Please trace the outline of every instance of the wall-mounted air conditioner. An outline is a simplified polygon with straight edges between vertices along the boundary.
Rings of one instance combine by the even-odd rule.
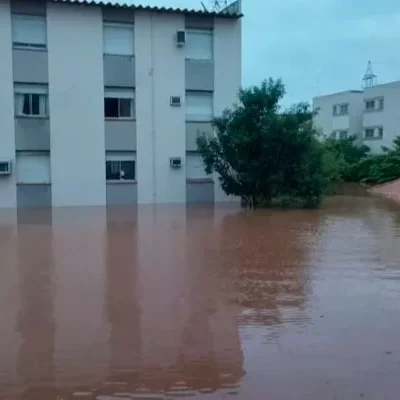
[[[186,43],[186,31],[182,30],[178,30],[176,36],[176,43],[177,47],[184,47]]]
[[[182,167],[182,158],[178,157],[174,157],[170,158],[170,166],[173,168],[178,169]]]
[[[0,175],[10,175],[11,173],[11,161],[0,161]]]
[[[176,107],[182,106],[181,105],[181,97],[179,96],[171,96],[170,99],[170,105]]]

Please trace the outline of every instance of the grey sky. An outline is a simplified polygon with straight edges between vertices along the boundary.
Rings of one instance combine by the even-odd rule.
[[[266,77],[282,77],[287,89],[285,104],[301,101],[310,101],[314,95],[350,89],[359,89],[368,60],[372,61],[374,71],[378,76],[378,83],[400,79],[400,8],[397,0],[315,0],[242,0],[244,16],[243,21],[243,86],[257,84]],[[200,0],[139,0],[141,4],[200,8]],[[208,5],[210,0],[202,0]]]

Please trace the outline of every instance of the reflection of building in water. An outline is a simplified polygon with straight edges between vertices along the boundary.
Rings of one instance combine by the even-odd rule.
[[[218,290],[223,284],[213,272],[213,266],[207,265],[207,253],[202,250],[212,244],[207,239],[207,231],[213,227],[211,219],[198,231],[197,221],[186,220],[186,209],[179,207],[157,208],[143,207],[138,215],[137,223],[108,222],[107,261],[107,287],[106,304],[110,329],[110,368],[109,385],[104,385],[98,394],[111,395],[117,392],[132,393],[192,395],[200,391],[212,392],[221,389],[235,391],[243,374],[242,367],[243,362],[238,331],[235,321],[235,309],[224,302],[223,294]]]
[[[130,209],[125,211],[123,216],[118,210],[108,211],[107,236],[106,247],[107,251],[105,311],[110,325],[109,348],[109,373],[111,382],[126,382],[136,377],[140,368],[141,353],[140,320],[140,309],[137,274],[137,219],[136,210]]]
[[[17,364],[17,372],[19,380],[18,389],[18,398],[29,399],[46,399],[55,398],[54,382],[55,376],[54,354],[55,346],[55,329],[53,295],[53,264],[51,247],[51,226],[31,226],[18,230],[18,269],[20,277],[20,285],[19,290],[21,298],[21,308],[17,317],[15,330],[20,334],[21,341]]]
[[[303,314],[299,315],[298,310],[304,308],[307,294],[311,290],[308,279],[308,273],[306,265],[310,250],[310,240],[317,231],[317,214],[305,211],[295,212],[264,212],[260,211],[253,214],[243,213],[222,218],[218,231],[218,242],[221,250],[218,255],[220,263],[226,274],[234,274],[237,286],[237,303],[246,308],[241,316],[241,323],[246,324],[263,324],[272,325],[291,320],[291,311],[295,308],[296,323],[301,323],[307,317]],[[260,218],[260,213],[269,213]]]

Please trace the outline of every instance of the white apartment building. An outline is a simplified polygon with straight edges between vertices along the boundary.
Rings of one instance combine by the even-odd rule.
[[[315,118],[315,123],[318,128],[321,129],[324,135],[336,138],[345,138],[351,135],[355,135],[359,138],[359,142],[368,146],[373,154],[382,152],[382,147],[392,148],[393,141],[400,133],[400,114],[398,111],[398,106],[400,102],[400,81],[372,86],[359,91],[350,91],[315,97],[313,101],[313,108],[319,112]]]
[[[101,2],[66,0],[0,0],[0,207],[115,205],[122,204],[219,202],[227,200],[215,176],[206,175],[196,144],[198,134],[213,134],[211,120],[234,102],[241,83],[241,17],[240,0],[220,12],[187,10],[126,4],[113,5]]]

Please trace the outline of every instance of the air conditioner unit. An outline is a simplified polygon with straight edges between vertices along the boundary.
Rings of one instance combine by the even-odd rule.
[[[176,107],[182,106],[181,105],[181,97],[179,96],[171,96],[170,99],[170,105]]]
[[[182,30],[178,30],[176,36],[176,43],[177,47],[184,47],[186,43],[186,31]]]
[[[0,175],[10,175],[11,173],[11,161],[0,161]]]
[[[173,168],[178,169],[182,167],[182,159],[179,157],[174,157],[170,158],[170,166]]]

